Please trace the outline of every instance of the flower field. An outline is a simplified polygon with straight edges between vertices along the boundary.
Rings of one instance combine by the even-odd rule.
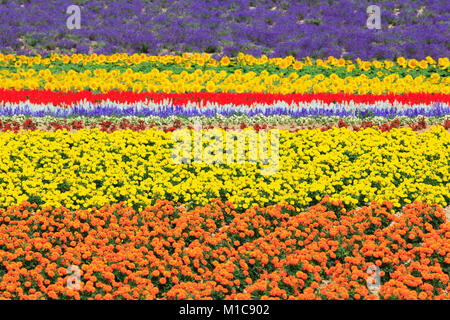
[[[24,201],[32,201],[40,206],[66,207],[70,209],[81,209],[124,201],[126,205],[139,209],[154,204],[157,199],[165,199],[182,203],[188,207],[201,206],[216,198],[231,202],[241,209],[247,209],[254,205],[262,206],[285,202],[300,209],[316,203],[326,195],[342,200],[347,206],[361,206],[373,200],[379,201],[390,200],[396,209],[415,200],[426,201],[444,206],[450,202],[448,167],[449,157],[450,133],[441,126],[435,126],[430,130],[419,134],[410,129],[396,129],[383,133],[373,129],[354,131],[344,128],[335,128],[324,131],[317,129],[292,132],[281,130],[279,142],[279,171],[275,174],[267,176],[260,174],[261,163],[211,165],[207,164],[177,164],[172,161],[171,154],[176,142],[170,139],[172,133],[149,129],[138,132],[123,129],[112,133],[97,130],[81,129],[74,133],[68,133],[66,129],[50,132],[34,131],[22,134],[7,131],[0,136],[3,157],[0,161],[1,200],[4,207]]]
[[[241,213],[236,212],[232,204],[215,200],[204,206],[189,211],[164,199],[138,213],[122,203],[84,210],[73,211],[63,207],[54,209],[50,207],[38,210],[28,202],[0,211],[2,225],[0,257],[6,260],[0,274],[2,278],[1,288],[5,298],[146,299],[271,299],[275,298],[288,299],[375,299],[379,294],[382,298],[405,299],[448,299],[449,281],[450,225],[440,207],[416,203],[406,206],[401,218],[392,214],[392,205],[387,201],[347,212],[341,202],[325,199],[304,213],[298,214],[294,207],[287,205],[274,205],[263,208],[256,206]],[[367,289],[365,268],[374,263],[381,267],[384,284],[376,294]],[[84,282],[79,291],[65,287],[66,265],[81,265]]]
[[[375,3],[366,0],[356,1],[312,1],[308,0],[290,1],[258,0],[212,1],[182,0],[169,1],[161,0],[118,0],[108,4],[103,1],[34,0],[30,1],[4,0],[0,8],[0,37],[1,49],[4,53],[33,55],[51,52],[66,53],[74,52],[86,54],[93,52],[109,55],[117,52],[142,53],[157,55],[169,53],[180,54],[186,52],[207,52],[213,55],[233,56],[240,52],[273,57],[283,57],[291,55],[301,58],[309,56],[316,58],[344,55],[353,59],[393,59],[400,56],[422,59],[427,56],[436,57],[449,57],[448,39],[449,19],[448,1],[424,0],[380,1],[376,2],[381,8],[382,29],[375,32],[365,27],[367,17],[366,8]],[[66,9],[71,4],[80,5],[82,14],[81,28],[68,32],[65,23],[67,18]]]
[[[3,1],[0,7],[0,291],[0,299],[193,299],[197,300],[336,299],[365,300],[388,299],[449,300],[450,287],[450,97],[447,5],[438,1],[404,1],[398,6],[382,1],[382,30],[366,29],[366,1],[348,1],[319,4],[308,1],[211,1],[208,6],[186,1],[76,1],[82,8],[84,28],[68,31],[63,22],[67,1],[43,2]]]

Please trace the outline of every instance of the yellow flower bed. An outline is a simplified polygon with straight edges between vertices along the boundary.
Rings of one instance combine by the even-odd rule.
[[[350,69],[368,70],[372,68],[383,70],[389,70],[395,66],[411,70],[423,70],[430,66],[444,70],[450,66],[450,62],[449,58],[438,58],[437,61],[431,57],[422,60],[410,59],[399,57],[395,61],[387,60],[379,60],[365,61],[358,58],[355,63],[349,59],[337,58],[331,56],[326,59],[312,59],[308,57],[302,60],[297,60],[292,56],[269,58],[264,55],[258,58],[248,54],[239,53],[236,59],[231,59],[227,56],[215,61],[207,52],[202,54],[196,53],[191,54],[154,56],[143,54],[136,54],[130,55],[126,53],[117,53],[110,55],[98,55],[94,53],[90,55],[79,54],[67,55],[60,55],[56,53],[52,53],[49,57],[44,58],[39,55],[33,57],[21,55],[7,54],[9,55],[0,54],[0,64],[11,63],[16,66],[44,64],[51,67],[57,62],[61,62],[65,64],[99,64],[112,63],[116,65],[126,65],[130,66],[145,62],[157,62],[167,64],[177,63],[186,67],[207,66],[228,66],[234,62],[241,63],[248,66],[269,64],[285,69],[292,68],[296,70],[302,69],[305,66],[322,66],[326,68],[341,67],[347,66]]]
[[[157,56],[117,54],[108,56],[75,54],[71,56],[54,54],[48,58],[7,55],[0,55],[0,89],[44,89],[65,91],[96,90],[104,92],[112,90],[143,92],[185,93],[190,92],[250,92],[286,94],[293,93],[331,93],[368,94],[441,93],[450,94],[449,78],[444,76],[443,70],[448,70],[449,58],[440,58],[436,61],[430,57],[420,61],[414,59],[408,60],[402,57],[395,61],[363,61],[358,58],[356,62],[330,57],[326,60],[318,59],[314,61],[309,58],[299,61],[292,57],[280,58],[255,57],[242,54],[232,61],[226,56],[219,61],[212,59],[208,54],[202,55],[198,54],[177,56]],[[142,63],[155,63],[154,67],[146,67],[144,72],[131,69]],[[309,67],[300,73],[296,71]],[[81,68],[78,72],[75,67]],[[354,70],[359,70],[355,75]]]
[[[379,201],[388,200],[397,208],[414,200],[425,201],[445,206],[450,203],[450,133],[442,127],[434,127],[428,131],[419,134],[409,129],[394,129],[385,133],[372,129],[357,131],[336,128],[322,132],[318,129],[293,132],[280,130],[279,151],[279,169],[276,174],[264,176],[260,174],[260,164],[185,164],[177,164],[172,161],[171,153],[177,141],[171,141],[171,134],[156,130],[137,132],[126,130],[107,133],[97,130],[80,130],[74,134],[66,131],[47,132],[35,131],[18,133],[6,132],[0,133],[0,143],[2,154],[0,161],[0,201],[2,208],[27,200],[38,203],[42,207],[63,205],[70,209],[84,208],[122,201],[128,205],[140,208],[153,204],[156,199],[166,199],[192,206],[206,204],[211,197],[229,200],[244,210],[255,204],[264,205],[286,202],[300,208],[306,207],[321,200],[326,193],[352,207],[375,200]]]
[[[410,75],[402,77],[397,74],[391,74],[381,79],[377,77],[370,78],[365,75],[341,78],[333,73],[329,77],[319,74],[312,76],[307,74],[300,77],[293,72],[289,76],[271,75],[264,71],[259,74],[252,71],[246,73],[239,69],[232,73],[223,71],[218,72],[210,70],[203,71],[198,69],[190,73],[185,71],[176,74],[169,70],[159,71],[155,69],[148,73],[134,72],[128,68],[123,74],[118,70],[97,69],[93,71],[89,70],[82,72],[72,71],[64,71],[53,74],[47,69],[37,72],[32,69],[25,71],[11,72],[7,70],[0,71],[0,89],[43,89],[63,91],[99,90],[104,93],[113,90],[140,92],[185,93],[190,92],[232,92],[239,93],[248,92],[286,94],[295,93],[338,93],[342,92],[350,94],[382,94],[391,93],[395,94],[414,93],[437,93],[450,94],[449,78],[441,78],[438,73],[428,78],[421,76],[414,78]]]

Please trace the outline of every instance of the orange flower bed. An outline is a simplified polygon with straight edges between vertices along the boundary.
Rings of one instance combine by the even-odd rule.
[[[400,215],[394,215],[391,204],[383,202],[347,212],[341,202],[332,202],[327,198],[300,215],[290,205],[277,205],[264,208],[253,207],[242,213],[235,212],[232,204],[213,200],[210,204],[188,211],[168,201],[160,201],[138,213],[120,203],[92,209],[72,211],[65,208],[46,208],[37,211],[29,202],[0,211],[0,297],[7,299],[348,299],[449,299],[450,226],[441,207],[416,202],[405,207]],[[370,276],[366,269],[373,265],[379,266],[380,284],[378,290],[368,290],[367,280]],[[74,277],[73,268],[79,269],[79,287],[73,288],[67,280]]]

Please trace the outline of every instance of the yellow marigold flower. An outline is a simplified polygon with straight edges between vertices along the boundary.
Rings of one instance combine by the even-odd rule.
[[[229,59],[226,55],[224,58],[223,56],[221,60],[220,58],[220,63],[221,65],[226,67],[227,66],[230,64],[230,57]]]
[[[236,88],[236,92],[239,93],[243,93],[244,91],[244,89],[242,85],[237,85]]]
[[[408,63],[408,66],[412,69],[416,69],[414,68],[418,65],[418,61],[415,59],[410,59]]]
[[[280,68],[285,69],[289,66],[290,63],[285,59],[283,59],[280,63],[280,65],[279,63]]]
[[[407,63],[404,57],[401,57],[397,58],[397,64],[399,64],[401,66],[406,66]]]
[[[214,88],[216,88],[214,82],[210,81],[208,81],[206,85],[206,88],[207,92],[215,92],[216,89]]]
[[[427,62],[432,65],[436,64],[436,62],[432,57],[428,56],[427,55],[426,60]]]
[[[440,75],[438,73],[434,73],[430,76],[431,80],[434,80],[432,81],[436,82],[440,79]]]
[[[296,61],[293,65],[294,70],[301,70],[303,67],[303,63],[299,61]]]
[[[438,60],[438,64],[441,69],[447,69],[450,63],[449,59],[447,57],[445,58],[439,58]]]
[[[421,60],[418,64],[418,66],[422,69],[427,69],[428,67],[428,62],[424,60]]]
[[[345,59],[341,58],[337,60],[337,65],[338,67],[342,67],[346,65],[346,63]]]
[[[363,71],[367,71],[369,70],[371,66],[371,62],[369,61],[365,61],[360,65],[360,69],[365,70]]]

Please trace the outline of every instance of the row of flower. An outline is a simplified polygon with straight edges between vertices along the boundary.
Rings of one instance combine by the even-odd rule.
[[[40,53],[44,55],[54,52],[101,53],[130,52],[158,54],[192,52],[211,52],[214,56],[235,55],[242,51],[256,55],[266,54],[272,57],[293,55],[297,57],[326,57],[330,55],[368,59],[379,59],[406,56],[421,59],[427,56],[449,56],[448,37],[449,24],[447,15],[448,5],[446,1],[426,0],[378,1],[291,1],[255,0],[212,1],[182,0],[175,1],[157,0],[148,1],[134,0],[101,1],[71,0],[35,0],[31,1],[15,0],[3,0],[0,9],[0,51],[8,53],[31,54]],[[69,6],[74,4],[79,5],[81,13],[81,29],[68,30],[65,22],[68,18],[66,11]],[[367,29],[368,7],[375,4],[380,7],[380,30]]]
[[[159,71],[170,70],[179,73],[184,70],[191,73],[197,69],[233,72],[237,69],[243,69],[250,71],[260,72],[264,70],[269,74],[280,73],[285,74],[289,71],[296,72],[300,75],[322,73],[328,70],[336,72],[340,77],[362,75],[373,76],[379,72],[385,75],[396,73],[405,75],[410,74],[414,77],[423,74],[437,73],[441,75],[445,75],[450,64],[448,56],[436,60],[429,56],[422,60],[410,59],[400,57],[395,60],[371,60],[365,61],[358,58],[355,62],[351,60],[330,56],[326,59],[312,59],[308,57],[298,60],[291,56],[270,58],[263,56],[259,58],[251,55],[240,53],[236,58],[223,56],[220,60],[216,60],[206,53],[200,54],[196,53],[192,54],[154,56],[143,54],[137,54],[117,53],[110,55],[84,55],[80,54],[66,55],[53,54],[45,58],[41,56],[7,55],[0,54],[0,70],[18,71],[23,70],[27,71],[31,69],[39,71],[45,68],[54,71],[68,71],[73,68],[78,71],[93,70],[112,67],[123,72],[129,68],[134,71],[151,72],[154,68]]]
[[[264,104],[254,103],[250,105],[220,104],[206,101],[194,102],[189,102],[180,105],[176,100],[165,100],[159,103],[150,101],[131,103],[118,103],[107,101],[94,103],[82,101],[68,105],[61,105],[56,102],[48,104],[38,104],[27,102],[12,103],[6,102],[0,103],[0,115],[9,117],[20,115],[31,117],[53,116],[62,118],[82,116],[87,117],[114,116],[155,117],[168,117],[172,116],[189,117],[212,117],[219,116],[230,117],[240,115],[244,115],[248,117],[262,116],[266,117],[273,116],[289,116],[293,119],[312,117],[353,117],[363,119],[374,117],[382,117],[387,118],[404,117],[415,118],[419,116],[432,117],[443,117],[450,114],[450,105],[446,103],[420,104],[407,104],[384,102],[379,102],[374,104],[349,102],[339,103],[326,103],[322,101],[291,103],[280,101],[270,104]]]
[[[367,117],[363,119],[356,117],[322,116],[318,117],[294,118],[287,116],[255,116],[249,117],[244,115],[234,116],[227,116],[215,115],[211,117],[185,116],[151,117],[121,116],[77,116],[66,118],[49,116],[37,117],[30,117],[22,114],[15,116],[0,116],[0,131],[11,131],[18,132],[22,130],[38,130],[53,131],[60,130],[75,131],[85,128],[93,129],[98,127],[101,131],[110,132],[129,129],[135,131],[140,131],[152,128],[160,129],[166,132],[171,132],[183,128],[192,128],[198,123],[207,129],[220,128],[227,130],[242,130],[251,126],[255,131],[285,128],[294,131],[305,129],[319,128],[324,131],[336,127],[344,127],[355,130],[360,130],[366,128],[377,128],[384,132],[396,128],[409,127],[416,131],[436,125],[442,125],[446,130],[450,129],[450,115],[439,117],[419,117],[415,118],[407,117],[400,117],[390,120],[383,117]]]
[[[141,93],[113,90],[101,93],[96,93],[86,90],[75,92],[67,92],[44,90],[10,90],[0,89],[0,106],[6,106],[23,102],[34,104],[50,104],[68,107],[82,103],[98,104],[102,102],[136,105],[152,103],[162,105],[185,106],[191,104],[195,104],[200,107],[207,104],[223,106],[230,105],[249,107],[258,106],[267,108],[278,103],[290,104],[293,109],[297,105],[303,107],[307,104],[314,103],[325,108],[337,104],[344,105],[365,104],[367,105],[389,103],[391,107],[396,107],[420,105],[434,105],[438,103],[450,104],[450,94],[435,93],[431,94],[426,93],[390,94],[379,95],[369,94],[319,93],[301,94],[297,93],[289,94],[249,93],[215,93],[203,92],[181,93],[161,93],[151,92]]]
[[[21,60],[16,61],[12,67],[8,67],[9,58],[2,63],[7,65],[0,69],[0,89],[46,89],[66,92],[87,90],[105,92],[113,90],[143,92],[185,93],[190,92],[232,92],[237,93],[248,92],[289,94],[294,93],[328,93],[371,94],[378,95],[392,93],[396,94],[415,93],[449,93],[448,70],[449,58],[440,58],[438,68],[428,67],[421,72],[415,71],[404,62],[392,70],[388,70],[396,64],[390,61],[374,63],[380,70],[375,69],[365,73],[351,71],[356,67],[353,63],[346,65],[348,61],[341,59],[342,67],[325,64],[319,58],[313,66],[310,59],[307,67],[303,68],[304,63],[295,61],[290,72],[277,65],[272,67],[263,65],[247,66],[242,63],[234,63],[230,68],[204,67],[195,68],[179,63],[164,64],[138,63],[132,69],[117,62],[106,62],[93,68],[81,67],[73,63],[63,68],[56,65],[52,67],[42,63],[33,68],[22,68]],[[370,70],[371,62],[358,61],[360,70]],[[279,64],[291,65],[293,58],[289,60],[278,58]],[[24,57],[24,59],[35,59],[35,57]],[[436,62],[430,57],[430,61]],[[381,69],[386,65],[386,69]]]
[[[335,93],[358,94],[373,94],[378,95],[392,93],[396,94],[415,93],[438,93],[449,94],[448,78],[439,79],[439,75],[435,78],[427,78],[420,76],[414,79],[410,76],[400,77],[396,74],[386,77],[382,81],[378,78],[368,78],[364,76],[341,78],[335,75],[328,77],[320,74],[313,77],[306,75],[299,78],[294,74],[288,77],[255,75],[251,72],[243,74],[229,75],[205,71],[204,75],[201,71],[185,76],[172,74],[168,70],[157,74],[129,73],[118,74],[115,70],[108,72],[104,70],[98,75],[93,75],[89,72],[81,73],[74,72],[43,75],[37,74],[32,75],[26,74],[11,73],[4,71],[0,73],[0,88],[5,89],[27,90],[43,89],[62,92],[89,90],[96,92],[107,92],[113,90],[141,92],[187,93],[192,92],[214,92],[239,93],[248,92],[281,94],[302,93]]]
[[[93,72],[89,71],[79,72],[72,70],[67,72],[52,73],[48,68],[37,73],[32,70],[25,72],[10,72],[4,69],[0,74],[0,89],[41,89],[54,90],[66,92],[73,91],[89,90],[99,92],[107,92],[113,90],[141,92],[187,93],[192,92],[229,92],[238,93],[249,92],[282,94],[299,93],[335,93],[358,94],[373,94],[378,95],[392,93],[396,94],[415,93],[435,93],[450,94],[449,77],[441,77],[436,72],[429,77],[421,76],[414,78],[410,75],[402,76],[392,74],[381,79],[377,77],[371,78],[364,75],[359,76],[342,78],[333,73],[329,77],[323,74],[298,76],[295,72],[288,76],[278,75],[260,74],[238,70],[231,74],[225,72],[205,71],[198,69],[191,74],[185,73],[175,74],[168,70],[146,73],[134,72],[130,69],[122,74],[117,70],[97,69]]]
[[[191,137],[192,143],[180,153],[179,147],[184,145],[174,133],[151,129],[140,131],[122,130],[111,133],[86,129],[71,133],[61,129],[54,132],[25,131],[21,134],[7,131],[0,134],[2,153],[0,160],[0,203],[3,208],[26,200],[41,206],[65,206],[69,209],[85,208],[123,201],[136,209],[154,204],[155,199],[166,199],[182,203],[189,207],[206,204],[212,197],[231,201],[242,211],[256,204],[261,206],[286,202],[300,209],[316,203],[326,194],[343,201],[349,207],[361,206],[373,200],[380,201],[389,200],[398,208],[415,200],[446,206],[450,204],[449,176],[450,132],[441,126],[434,126],[420,133],[407,128],[394,129],[384,132],[370,127],[358,131],[334,127],[324,131],[317,129],[291,132],[287,130],[269,131],[264,130],[258,134],[259,149],[267,147],[265,153],[261,151],[254,158],[248,151],[243,163],[236,163],[236,157],[240,157],[242,149],[228,150],[229,134],[236,134],[238,138],[243,138],[255,130],[231,130],[217,129],[222,140],[208,136],[205,127],[203,131],[203,149],[198,156],[196,143],[201,132],[187,129],[182,132]],[[206,151],[213,148],[213,161],[206,160]],[[196,161],[180,163],[176,159],[181,156]],[[264,131],[270,142],[264,142]],[[272,170],[269,176],[263,172]]]
[[[88,210],[72,210],[62,207],[37,209],[35,205],[26,202],[0,211],[0,297],[8,299],[420,299],[449,299],[450,237],[450,225],[441,207],[417,202],[408,205],[396,214],[391,203],[385,201],[371,204],[356,210],[346,210],[342,202],[330,200],[327,196],[300,215],[292,206],[285,204],[263,207],[255,206],[241,213],[237,212],[232,203],[214,199],[204,206],[188,210],[169,201],[160,200],[138,212],[122,203],[108,205]],[[379,273],[369,274],[369,268],[379,268]]]

